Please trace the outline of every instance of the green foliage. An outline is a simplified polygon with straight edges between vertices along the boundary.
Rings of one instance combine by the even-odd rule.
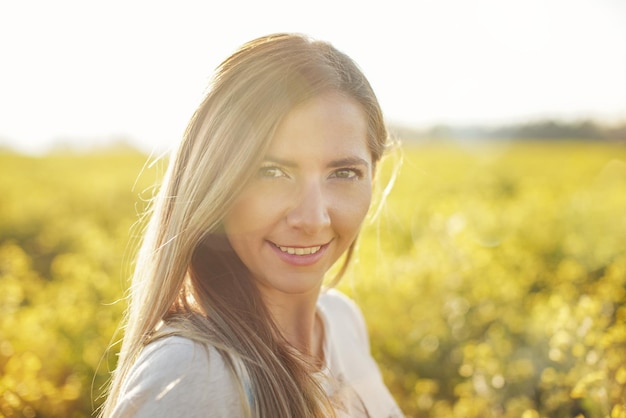
[[[108,370],[114,366],[115,356],[105,356],[106,348],[110,345],[124,308],[124,302],[114,303],[124,295],[128,268],[129,242],[134,231],[131,227],[137,220],[137,214],[145,205],[138,197],[141,190],[154,181],[154,170],[145,172],[131,189],[147,157],[135,154],[118,153],[107,155],[70,156],[55,155],[43,158],[34,158],[12,155],[0,155],[0,341],[0,417],[90,417],[92,409],[92,385],[95,393],[108,380]]]
[[[362,237],[360,259],[352,279],[343,284],[362,306],[370,327],[374,354],[382,365],[384,376],[408,417],[626,417],[626,147],[599,143],[523,143],[417,146],[405,150],[405,161],[385,211],[366,228]]]
[[[626,148],[613,143],[549,143],[436,144],[407,147],[396,184],[379,216],[365,225],[356,262],[340,287],[357,300],[367,317],[374,354],[395,397],[408,417],[626,417]],[[115,364],[115,332],[126,304],[123,300],[140,229],[135,225],[160,174],[154,166],[141,171],[147,157],[129,152],[90,155],[53,155],[42,158],[0,154],[0,417],[88,417],[100,402],[97,396]],[[380,179],[390,178],[390,164],[380,167]]]

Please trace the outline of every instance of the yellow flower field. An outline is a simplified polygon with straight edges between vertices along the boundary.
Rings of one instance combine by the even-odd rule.
[[[380,168],[377,195],[382,196],[385,181],[402,158],[394,187],[376,216],[370,217],[360,238],[358,257],[339,287],[359,303],[368,322],[373,352],[395,397],[408,417],[626,417],[626,144],[583,142],[448,142],[407,144]],[[123,300],[140,231],[139,214],[147,207],[165,163],[145,164],[148,157],[125,149],[90,154],[52,154],[45,157],[27,157],[8,153],[0,154],[0,417],[89,417],[102,401],[98,396],[114,365],[120,334],[115,333],[125,305]]]

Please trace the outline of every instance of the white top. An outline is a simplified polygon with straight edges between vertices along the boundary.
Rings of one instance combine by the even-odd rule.
[[[123,383],[121,397],[111,416],[123,418],[187,417],[191,418],[210,417],[230,418],[242,415],[241,401],[234,376],[230,373],[221,356],[215,349],[179,336],[170,336],[154,341],[145,347]],[[330,290],[320,295],[318,302],[318,311],[323,322],[325,331],[324,352],[326,364],[324,370],[317,374],[333,403],[339,417],[393,418],[404,417],[383,382],[377,365],[370,354],[369,341],[363,317],[355,303],[337,290]]]

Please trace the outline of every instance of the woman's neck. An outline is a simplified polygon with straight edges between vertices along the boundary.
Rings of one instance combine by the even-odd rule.
[[[261,292],[265,303],[283,337],[296,349],[312,359],[316,365],[321,366],[323,362],[323,345],[324,335],[323,324],[316,312],[319,290],[311,293],[294,295],[290,294]]]

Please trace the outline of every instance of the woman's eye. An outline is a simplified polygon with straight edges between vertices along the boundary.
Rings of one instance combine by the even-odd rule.
[[[269,167],[264,167],[260,168],[258,173],[258,177],[263,178],[276,178],[285,176],[285,174],[283,170],[278,167],[271,166]]]
[[[336,170],[333,175],[335,177],[341,179],[346,179],[350,180],[354,179],[358,179],[362,177],[362,174],[360,170],[352,168],[341,168],[343,169]]]

